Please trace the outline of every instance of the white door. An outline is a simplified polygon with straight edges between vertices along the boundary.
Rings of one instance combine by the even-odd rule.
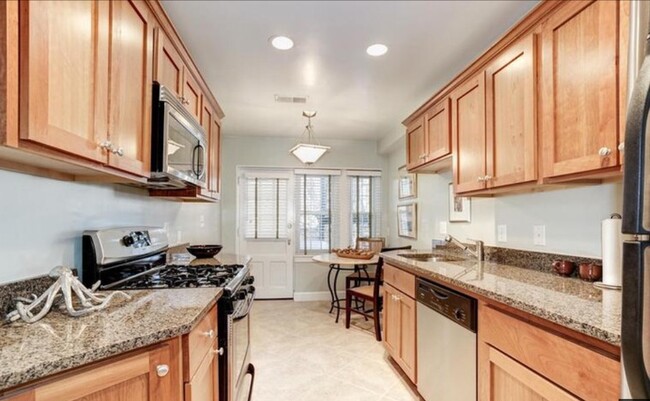
[[[293,236],[294,202],[293,198],[294,188],[293,174],[291,170],[247,169],[238,169],[237,234],[237,253],[252,256],[251,267],[252,273],[255,277],[256,297],[262,299],[293,298],[293,257],[294,253]]]

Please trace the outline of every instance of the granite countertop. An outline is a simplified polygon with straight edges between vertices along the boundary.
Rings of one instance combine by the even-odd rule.
[[[75,318],[54,309],[39,322],[31,324],[17,322],[0,327],[0,396],[3,390],[69,369],[97,361],[118,354],[163,341],[189,332],[216,302],[223,292],[220,288],[191,288],[183,289],[134,290],[128,292],[132,297],[131,301],[117,299],[105,310],[80,318]]]
[[[601,290],[588,283],[575,278],[565,278],[551,273],[489,262],[478,262],[470,260],[463,260],[456,262],[422,262],[399,256],[407,252],[432,254],[428,251],[394,251],[380,254],[386,262],[410,272],[421,278],[430,279],[442,284],[449,283],[474,293],[496,301],[614,345],[620,346],[621,336],[621,292],[614,290]]]

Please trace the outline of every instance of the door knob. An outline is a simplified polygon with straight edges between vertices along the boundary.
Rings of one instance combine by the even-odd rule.
[[[485,175],[487,176],[484,176],[484,181],[490,181],[492,178],[493,177],[489,175]]]
[[[106,140],[101,142],[100,141],[99,146],[100,148],[108,151],[113,152],[114,150],[113,144],[110,141]]]
[[[479,176],[477,179],[478,182],[483,182],[485,181],[485,177],[483,177]]]
[[[618,146],[618,150],[621,152],[623,152],[625,147],[625,143],[623,142],[621,142]]]
[[[214,336],[214,330],[211,329],[211,330],[204,332],[203,335],[209,338],[213,338]]]
[[[165,364],[161,364],[161,365],[156,366],[156,373],[158,377],[165,377],[169,372],[169,366]]]
[[[216,355],[223,356],[224,352],[224,348],[222,347],[218,348],[220,349],[215,349],[211,350],[212,353]]]
[[[124,151],[122,147],[120,147],[116,149],[114,148],[110,150],[110,151],[114,154],[121,157],[124,156]]]
[[[601,157],[605,157],[611,154],[611,149],[610,149],[606,147],[601,147],[598,152]]]

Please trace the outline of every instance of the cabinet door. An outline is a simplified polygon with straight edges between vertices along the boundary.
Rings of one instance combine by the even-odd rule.
[[[196,80],[193,77],[190,71],[185,66],[183,74],[183,89],[182,100],[186,108],[195,117],[197,121],[201,121],[201,91]]]
[[[618,2],[610,1],[567,2],[544,23],[542,29],[542,64],[541,79],[543,88],[542,101],[543,168],[545,178],[592,171],[617,165],[618,124],[617,113],[617,101],[618,97],[617,44],[618,33],[617,20]]]
[[[107,36],[109,3],[104,1],[29,1],[20,2],[21,36],[20,61],[20,138],[98,162],[106,162],[107,153],[99,145],[107,139],[107,99],[106,88],[108,64],[107,53],[100,51],[98,44],[100,37]]]
[[[94,401],[177,401],[180,393],[180,378],[180,372],[171,372],[175,367],[171,347],[165,344],[150,351],[143,352],[115,362],[88,369],[39,386],[29,392],[9,399],[18,401],[29,400],[50,401],[61,400]]]
[[[136,0],[111,2],[111,30],[109,43],[111,47],[109,109],[109,139],[116,150],[109,155],[109,164],[114,167],[141,176],[149,176],[150,170],[151,106],[151,98],[153,35],[152,17],[148,8],[144,1]]]
[[[384,295],[383,299],[384,303],[383,316],[384,320],[383,341],[385,347],[389,354],[397,361],[399,358],[400,334],[400,328],[399,324],[400,320],[400,310],[396,295],[398,292],[389,285],[384,285]]]
[[[397,300],[400,310],[399,314],[400,340],[400,365],[408,377],[415,383],[417,378],[416,371],[416,304],[415,300],[402,293],[398,292],[397,296]]]
[[[446,99],[438,103],[425,112],[426,154],[426,162],[431,162],[451,154],[451,136],[450,113],[450,99]]]
[[[211,151],[213,143],[213,135],[212,131],[213,127],[213,112],[209,104],[203,98],[203,102],[201,114],[201,125],[204,130],[207,142],[206,146],[208,150],[207,153],[207,188],[201,188],[201,193],[206,196],[212,197],[212,174],[213,156]]]
[[[219,397],[218,370],[218,362],[217,355],[214,351],[209,351],[189,383],[185,383],[185,397],[184,401],[218,401]],[[217,347],[216,342],[213,345],[213,349]]]
[[[175,93],[180,100],[182,94],[184,82],[182,77],[184,65],[179,54],[174,46],[162,29],[157,29],[157,51],[156,70],[154,79],[160,84],[163,85]]]
[[[479,401],[508,401],[512,400],[525,401],[578,401],[578,399],[560,387],[510,358],[506,355],[484,343],[479,343],[479,362],[483,367],[479,373],[480,388],[479,393]]]
[[[479,74],[471,78],[455,90],[451,95],[452,109],[452,132],[455,154],[454,167],[454,174],[455,192],[460,193],[478,190],[485,188],[486,165],[485,159],[486,151],[485,119],[485,100],[484,73]]]
[[[406,137],[407,161],[407,169],[410,170],[419,166],[425,162],[426,160],[425,135],[423,118],[419,118],[407,127]]]
[[[221,124],[218,118],[214,117],[212,124],[211,136],[210,155],[210,187],[213,193],[213,198],[218,198],[219,196],[221,184],[221,152],[220,154],[221,146]]]
[[[536,112],[535,69],[534,53],[535,36],[531,34],[499,55],[486,69],[486,96],[487,174],[486,184],[488,188],[497,187],[532,181],[537,178],[536,158],[537,152],[535,110]]]

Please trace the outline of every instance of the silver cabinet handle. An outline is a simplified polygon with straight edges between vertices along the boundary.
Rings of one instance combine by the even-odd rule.
[[[203,333],[203,335],[209,338],[214,338],[214,330],[210,329],[210,330]]]
[[[620,152],[624,152],[625,144],[626,143],[622,142],[618,145],[618,149]]]
[[[122,147],[120,147],[116,149],[114,148],[110,150],[110,151],[114,154],[121,157],[124,156],[124,151]]]
[[[156,373],[158,377],[165,377],[169,372],[169,366],[165,364],[161,364],[161,365],[156,366]]]
[[[223,356],[224,352],[224,348],[222,347],[218,348],[220,349],[215,349],[211,350],[211,353],[216,355]]]
[[[605,157],[611,154],[611,149],[610,149],[606,147],[601,147],[598,152],[601,157]]]

